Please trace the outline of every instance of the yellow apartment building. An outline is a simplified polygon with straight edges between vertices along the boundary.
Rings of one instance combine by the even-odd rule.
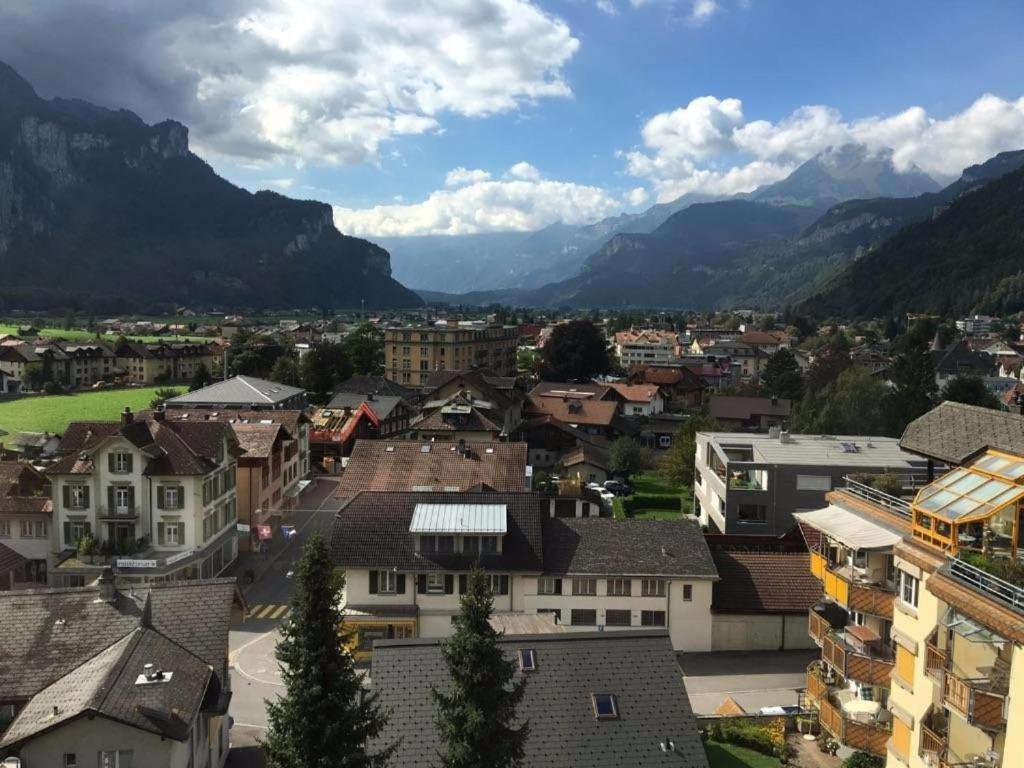
[[[385,352],[385,374],[390,380],[415,387],[426,387],[431,372],[440,370],[461,371],[484,369],[496,376],[516,376],[516,359],[519,331],[517,326],[486,325],[479,323],[463,323],[450,319],[446,324],[391,328],[384,330]]]

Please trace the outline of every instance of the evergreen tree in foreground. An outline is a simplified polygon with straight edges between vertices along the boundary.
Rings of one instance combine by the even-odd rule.
[[[306,544],[296,569],[296,583],[289,616],[280,629],[282,638],[275,649],[287,693],[279,699],[266,702],[270,726],[262,743],[269,768],[376,768],[385,766],[393,747],[374,754],[367,753],[367,743],[380,734],[386,719],[374,696],[365,692],[355,671],[352,658],[342,647],[340,600],[342,584],[332,566],[325,541],[319,533],[314,533]]]
[[[489,623],[493,602],[487,575],[477,567],[468,577],[467,593],[461,598],[460,614],[455,618],[455,634],[443,645],[443,654],[453,681],[447,694],[434,690],[433,695],[438,707],[437,723],[442,745],[440,755],[442,768],[517,768],[523,764],[524,747],[529,731],[528,722],[513,728],[516,710],[525,692],[526,678],[516,679],[516,662],[504,655],[498,643],[499,635]]]

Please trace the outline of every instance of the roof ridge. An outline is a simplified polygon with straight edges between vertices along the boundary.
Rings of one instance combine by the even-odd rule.
[[[249,377],[242,375],[236,376],[243,384],[251,389],[265,401],[268,402],[273,402],[269,396],[259,390],[256,386],[252,384]],[[263,381],[267,380],[257,379]]]
[[[104,651],[108,650],[126,638],[131,638],[119,657],[117,662],[105,676],[91,698],[87,708],[97,711],[101,710],[117,681],[123,672],[146,630],[144,626],[138,625],[117,641],[107,646]],[[84,665],[80,665],[68,673],[73,672]]]

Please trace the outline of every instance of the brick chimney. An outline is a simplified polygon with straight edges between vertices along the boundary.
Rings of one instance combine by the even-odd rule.
[[[100,598],[103,602],[112,603],[116,600],[116,590],[112,568],[106,565],[102,570],[101,575],[97,581],[100,592]]]
[[[166,412],[165,411],[165,406],[161,404],[155,409],[152,416],[153,420],[157,422],[161,422],[165,421]]]
[[[129,406],[125,406],[121,414],[121,425],[127,425],[133,423],[134,417],[130,407]]]

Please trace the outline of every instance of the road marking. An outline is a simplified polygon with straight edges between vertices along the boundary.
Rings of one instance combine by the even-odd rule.
[[[290,610],[288,605],[282,605],[274,611],[270,618],[277,620]]]
[[[268,730],[269,726],[265,725],[261,725],[234,721],[233,724],[234,727],[238,727],[253,728],[263,730]]]
[[[263,604],[256,604],[249,607],[248,616],[253,617],[257,613],[264,607]]]

